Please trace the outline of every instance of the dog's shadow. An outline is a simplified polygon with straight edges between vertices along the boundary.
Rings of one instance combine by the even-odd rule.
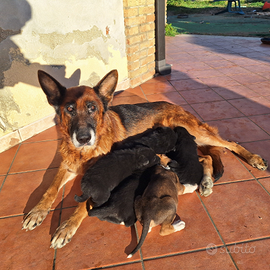
[[[124,252],[128,255],[133,251],[137,244],[137,235],[135,227],[137,225],[135,224],[131,226],[130,229],[131,239],[129,245],[125,248]]]

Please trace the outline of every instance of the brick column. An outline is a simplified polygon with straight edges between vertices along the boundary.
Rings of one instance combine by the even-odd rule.
[[[130,86],[134,87],[152,78],[155,73],[155,4],[155,0],[123,0],[125,29],[127,50],[128,70],[130,82]]]

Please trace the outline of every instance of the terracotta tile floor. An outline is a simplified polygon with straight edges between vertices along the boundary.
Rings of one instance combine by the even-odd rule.
[[[15,147],[0,154],[0,269],[57,269],[62,270],[111,268],[115,270],[204,269],[269,269],[270,261],[269,251],[270,241],[270,170],[262,172],[251,167],[227,150],[223,150],[222,157],[225,168],[224,176],[215,184],[213,195],[203,199],[198,193],[188,194],[179,197],[178,213],[186,223],[185,229],[172,235],[163,237],[159,236],[159,229],[155,228],[149,233],[141,250],[131,259],[126,259],[126,254],[132,250],[136,244],[136,231],[141,232],[141,225],[129,228],[100,221],[94,217],[85,219],[70,243],[61,249],[55,251],[49,248],[51,236],[61,222],[70,216],[76,205],[73,195],[80,192],[80,178],[68,183],[61,191],[49,215],[41,226],[30,232],[22,231],[21,224],[23,217],[38,201],[50,183],[57,170],[60,160],[57,150],[59,135],[57,127],[53,127]],[[236,140],[248,149],[261,155],[270,161],[270,45],[262,45],[259,38],[200,36],[183,35],[166,39],[166,62],[172,64],[172,74],[165,76],[159,76],[133,89],[129,89],[115,96],[114,104],[164,100],[180,105],[204,121],[219,128],[221,135],[226,139]]]

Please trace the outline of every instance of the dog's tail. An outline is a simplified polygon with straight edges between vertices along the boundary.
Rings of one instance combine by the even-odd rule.
[[[80,203],[80,202],[84,202],[89,199],[89,196],[84,193],[80,196],[79,196],[75,194],[74,198],[75,200],[76,201]]]
[[[142,246],[145,239],[148,233],[150,226],[151,219],[147,218],[148,219],[143,219],[143,227],[141,237],[139,241],[139,242],[136,247],[127,257],[127,258],[131,258],[141,247]]]
[[[199,150],[205,155],[210,155],[212,159],[213,168],[213,172],[214,182],[215,182],[221,178],[224,172],[224,167],[223,165],[220,157],[221,153],[221,149],[220,147],[208,146],[199,146]]]

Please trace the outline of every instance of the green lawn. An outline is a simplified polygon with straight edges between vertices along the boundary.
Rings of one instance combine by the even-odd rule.
[[[270,33],[270,15],[266,16],[256,15],[256,12],[252,12],[255,10],[261,13],[264,2],[247,1],[241,0],[241,9],[246,14],[242,15],[235,13],[230,13],[226,12],[221,14],[216,15],[214,14],[225,9],[227,5],[227,1],[219,1],[215,2],[211,1],[193,1],[189,0],[185,1],[181,0],[168,0],[167,5],[167,20],[166,35],[185,34],[198,34],[236,36],[259,37],[269,37]],[[185,17],[182,15],[188,15]]]
[[[167,0],[167,7],[169,12],[178,13],[190,14],[207,13],[211,12],[211,10],[216,10],[217,8],[222,9],[223,9],[227,6],[227,1],[209,1],[199,0],[195,1],[189,0],[183,1],[185,0]],[[255,10],[261,9],[265,1],[251,1],[241,0],[241,5],[242,7],[246,6],[245,10],[250,10],[257,9]]]

